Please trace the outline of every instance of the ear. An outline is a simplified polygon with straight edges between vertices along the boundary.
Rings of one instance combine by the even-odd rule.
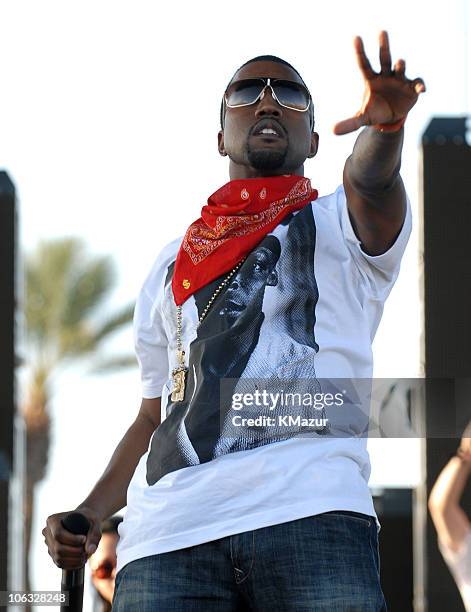
[[[312,158],[317,154],[319,142],[319,134],[315,132],[314,131],[311,135],[310,151],[307,157]]]
[[[221,156],[227,156],[227,154],[224,148],[224,133],[221,129],[218,133],[218,149]]]

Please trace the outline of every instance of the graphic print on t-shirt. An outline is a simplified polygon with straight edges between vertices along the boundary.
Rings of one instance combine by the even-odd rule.
[[[152,485],[169,472],[206,462],[227,453],[250,449],[294,436],[294,430],[240,427],[237,436],[228,428],[230,409],[220,401],[220,382],[224,379],[224,393],[254,391],[253,379],[267,379],[280,391],[280,379],[291,379],[295,386],[297,379],[308,379],[311,391],[319,390],[315,369],[315,356],[319,348],[315,338],[315,309],[319,297],[314,268],[316,229],[311,205],[307,205],[298,213],[289,215],[249,253],[242,265],[215,299],[198,328],[196,337],[189,346],[187,381],[183,401],[168,401],[165,418],[154,433],[147,458],[146,473],[147,484]],[[200,318],[214,292],[225,277],[226,273],[194,294],[194,301]],[[174,261],[168,268],[164,292],[170,292]],[[305,408],[306,415],[312,416],[312,408]]]

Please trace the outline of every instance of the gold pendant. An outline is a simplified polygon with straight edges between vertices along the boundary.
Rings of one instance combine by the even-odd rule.
[[[172,373],[173,389],[171,395],[171,401],[183,401],[184,397],[185,389],[185,376],[188,369],[184,368],[182,369],[174,369]]]

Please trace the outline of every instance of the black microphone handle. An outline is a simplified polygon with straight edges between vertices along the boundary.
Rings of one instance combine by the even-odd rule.
[[[84,576],[84,567],[72,570],[66,569],[62,569],[61,592],[63,594],[68,595],[68,605],[61,605],[60,612],[82,612],[83,604]],[[67,530],[76,535],[87,535],[90,525],[88,519],[82,514],[77,512],[73,512],[64,517],[61,521],[63,527]]]
[[[62,569],[61,593],[65,595],[68,593],[68,605],[62,604],[60,608],[60,612],[82,612],[83,606],[84,576],[84,568],[77,569],[71,570]]]

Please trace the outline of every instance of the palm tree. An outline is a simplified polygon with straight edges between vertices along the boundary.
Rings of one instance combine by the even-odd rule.
[[[25,260],[26,283],[25,298],[26,355],[24,361],[30,372],[30,381],[27,389],[26,400],[22,408],[26,428],[26,486],[24,544],[24,571],[26,591],[30,591],[29,560],[35,485],[44,478],[47,469],[51,424],[48,406],[51,390],[53,374],[57,375],[64,366],[95,352],[110,335],[121,329],[132,320],[133,304],[108,314],[103,310],[115,284],[115,274],[111,259],[107,257],[88,257],[83,241],[75,238],[67,238],[40,243],[34,253]],[[95,366],[95,370],[105,371],[137,364],[135,357],[108,358]]]

